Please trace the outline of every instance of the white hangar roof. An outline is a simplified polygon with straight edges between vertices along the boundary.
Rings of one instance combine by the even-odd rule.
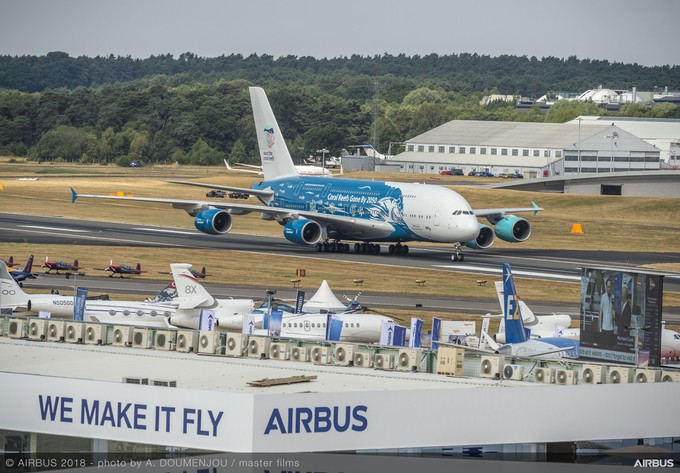
[[[444,145],[489,146],[522,148],[565,149],[577,142],[579,138],[579,124],[569,123],[565,124],[464,120],[453,120],[408,140],[405,144]],[[582,139],[606,130],[611,125],[610,121],[606,123],[594,124],[582,123],[580,133]]]
[[[577,124],[580,118],[582,127],[586,125],[595,124],[612,124],[644,140],[656,140],[661,139],[680,140],[680,119],[639,118],[625,117],[584,116],[583,116],[568,122],[566,124]]]

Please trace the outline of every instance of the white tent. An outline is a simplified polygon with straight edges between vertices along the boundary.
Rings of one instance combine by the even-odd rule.
[[[339,300],[333,293],[327,281],[323,280],[318,290],[303,306],[303,312],[318,312],[322,310],[333,311],[338,311],[344,309],[347,305]]]

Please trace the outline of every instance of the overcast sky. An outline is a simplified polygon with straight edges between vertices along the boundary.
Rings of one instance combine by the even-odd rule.
[[[51,51],[62,51],[74,56],[118,55],[145,58],[152,55],[191,52],[203,57],[214,57],[234,53],[329,57],[390,53],[412,55],[467,53],[495,56],[503,54],[586,58],[647,65],[680,65],[680,39],[677,22],[680,17],[680,1],[670,0],[269,0],[0,0],[0,55],[43,55]]]

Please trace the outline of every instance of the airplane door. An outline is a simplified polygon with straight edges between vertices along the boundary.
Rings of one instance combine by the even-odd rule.
[[[441,213],[438,209],[434,214],[434,219],[433,223],[435,226],[439,226],[440,221],[440,217]]]
[[[304,329],[305,332],[309,332],[311,328],[311,325],[309,321],[307,321],[309,320],[305,321],[303,325]]]

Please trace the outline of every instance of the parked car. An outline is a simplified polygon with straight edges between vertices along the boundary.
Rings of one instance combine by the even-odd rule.
[[[450,175],[463,176],[464,174],[462,169],[458,169],[454,168],[454,169],[440,171],[440,174],[443,175]]]
[[[129,167],[141,167],[141,162],[138,160],[132,160],[129,165]]]
[[[232,192],[230,193],[229,194],[229,198],[234,199],[248,199],[250,194],[238,192]]]
[[[468,176],[475,176],[478,174],[474,171],[470,171],[469,173],[468,171]]]
[[[514,173],[510,175],[511,178],[522,179],[524,178],[523,174],[519,173]]]
[[[226,192],[222,190],[212,190],[207,193],[206,192],[206,197],[213,198],[223,198],[226,196]]]
[[[495,177],[493,173],[486,171],[481,171],[476,174],[477,176],[486,177]]]
[[[451,170],[443,170],[439,172],[441,176],[442,175],[453,175],[453,171]]]

